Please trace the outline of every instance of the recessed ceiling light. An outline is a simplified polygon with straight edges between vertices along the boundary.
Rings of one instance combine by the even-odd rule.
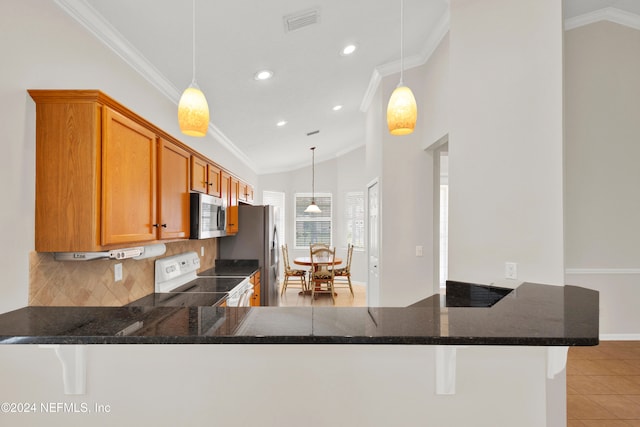
[[[343,56],[347,56],[352,54],[356,51],[357,47],[357,45],[353,44],[349,44],[342,49],[341,54]]]
[[[335,111],[338,111],[342,109],[344,107],[341,105],[337,105],[332,108],[334,112]]]
[[[287,124],[287,121],[282,120],[280,121],[275,124],[279,127],[281,127]]]
[[[257,80],[265,80],[269,79],[273,76],[273,72],[269,70],[260,70],[262,71],[258,71],[254,76],[254,79]]]

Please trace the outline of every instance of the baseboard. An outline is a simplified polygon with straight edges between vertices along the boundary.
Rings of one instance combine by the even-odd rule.
[[[640,334],[601,334],[599,338],[602,341],[640,341]]]

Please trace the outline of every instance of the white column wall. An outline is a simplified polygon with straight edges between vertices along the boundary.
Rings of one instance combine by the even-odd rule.
[[[450,187],[449,254],[449,275],[451,279],[483,283],[489,283],[504,277],[505,262],[517,262],[518,280],[563,285],[563,215],[562,18],[561,2],[554,0],[529,0],[516,2],[509,0],[451,0],[450,53],[451,125],[449,143]]]

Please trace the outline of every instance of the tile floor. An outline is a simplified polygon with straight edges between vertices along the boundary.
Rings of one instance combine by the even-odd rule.
[[[594,347],[570,347],[567,365],[567,427],[640,427],[640,341],[601,341],[599,345]]]

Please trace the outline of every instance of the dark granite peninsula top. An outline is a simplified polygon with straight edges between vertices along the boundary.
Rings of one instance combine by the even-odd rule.
[[[112,343],[131,344],[358,344],[564,346],[598,345],[598,292],[575,286],[555,286],[524,283],[488,307],[460,306],[463,297],[457,295],[455,307],[442,304],[438,294],[405,308],[370,307],[356,308],[313,307],[252,307],[240,308],[191,306],[183,307],[152,306],[102,307],[27,307],[0,315],[0,344],[108,344]],[[459,293],[464,296],[466,287],[470,306],[473,298],[489,287],[470,284],[457,284]]]

